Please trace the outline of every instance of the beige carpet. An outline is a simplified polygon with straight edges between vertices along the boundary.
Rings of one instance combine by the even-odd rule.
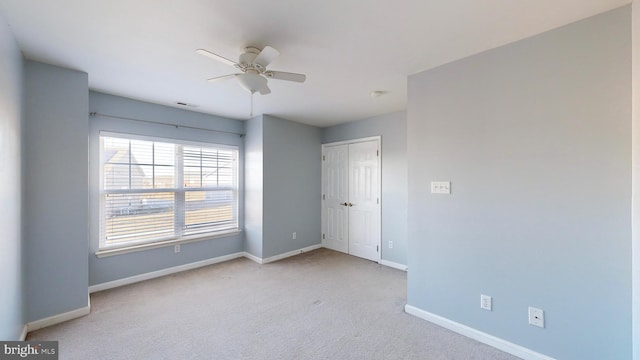
[[[60,359],[517,359],[512,356],[407,314],[403,310],[406,300],[406,273],[325,248],[262,266],[244,258],[97,293],[91,295],[91,315],[30,333],[27,340],[59,340]]]

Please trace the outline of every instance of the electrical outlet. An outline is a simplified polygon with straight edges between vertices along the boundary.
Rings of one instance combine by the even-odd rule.
[[[176,244],[175,246],[174,244],[174,253],[180,253],[181,249],[181,248],[180,244]]]
[[[490,311],[492,311],[492,297],[487,295],[481,294],[481,302],[480,307],[483,309]]]
[[[391,249],[393,248],[393,241],[389,240],[391,241],[388,241],[388,248]]]
[[[535,326],[539,327],[544,328],[544,311],[540,309],[532,307],[528,307],[528,314],[529,324]]]
[[[296,232],[293,232],[292,235],[292,239],[295,240],[296,240],[297,236]]]

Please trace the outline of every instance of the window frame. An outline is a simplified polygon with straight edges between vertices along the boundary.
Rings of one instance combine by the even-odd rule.
[[[240,147],[236,145],[178,139],[155,136],[149,136],[107,131],[99,131],[98,138],[98,164],[99,170],[97,195],[98,199],[98,248],[95,256],[101,257],[142,250],[169,246],[184,243],[211,239],[233,235],[241,232],[239,212],[240,198],[239,188],[240,178]],[[173,144],[179,147],[179,151],[175,151],[174,164],[175,170],[174,187],[152,188],[105,189],[104,148],[103,138],[116,138],[130,141],[134,140]],[[148,194],[150,193],[172,193],[174,197],[173,212],[174,226],[172,235],[152,239],[134,240],[123,242],[119,244],[107,244],[105,227],[107,220],[105,203],[107,194]],[[232,197],[232,226],[227,229],[208,231],[185,235],[185,198],[187,193],[199,191],[231,191]],[[184,186],[183,178],[185,169],[184,162],[184,147],[198,147],[208,149],[233,150],[235,159],[232,168],[232,184],[228,186],[209,186],[193,187]],[[132,174],[128,173],[130,179]]]

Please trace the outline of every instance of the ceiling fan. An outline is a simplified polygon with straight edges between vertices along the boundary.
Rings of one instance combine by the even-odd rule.
[[[234,78],[238,79],[241,86],[252,94],[257,92],[263,95],[269,94],[271,92],[267,84],[267,78],[297,82],[301,83],[306,80],[306,75],[279,71],[268,70],[267,67],[274,59],[280,55],[279,51],[267,45],[261,50],[255,47],[250,46],[245,48],[243,53],[239,57],[239,61],[235,62],[226,58],[204,49],[196,49],[197,53],[237,68],[242,72],[212,78],[207,81],[214,82]]]

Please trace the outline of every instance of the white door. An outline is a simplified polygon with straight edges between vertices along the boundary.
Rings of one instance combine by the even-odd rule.
[[[348,145],[341,145],[328,147],[324,150],[323,171],[324,176],[323,183],[323,246],[338,251],[348,253],[348,208],[347,204],[348,200]]]
[[[348,204],[349,214],[349,254],[376,261],[378,260],[378,248],[380,240],[379,186],[378,181],[378,147],[377,140],[359,143],[349,144],[349,200]]]
[[[380,206],[379,139],[367,141],[362,141],[323,146],[323,205],[322,214],[323,238],[322,242],[325,247],[357,256],[375,261],[379,261],[380,229]]]

